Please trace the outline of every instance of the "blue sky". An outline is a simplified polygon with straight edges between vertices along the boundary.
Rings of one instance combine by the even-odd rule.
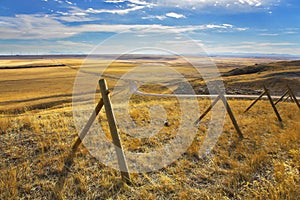
[[[0,54],[49,54],[90,53],[98,45],[104,41],[105,51],[102,53],[121,53],[124,46],[134,49],[136,43],[142,43],[148,48],[159,42],[165,44],[166,49],[171,45],[176,45],[176,48],[193,53],[191,49],[184,49],[183,43],[195,42],[208,53],[271,53],[300,55],[300,2],[296,0],[185,0],[178,1],[174,0],[25,0],[0,0]],[[118,36],[121,32],[126,32],[126,38],[125,35]]]

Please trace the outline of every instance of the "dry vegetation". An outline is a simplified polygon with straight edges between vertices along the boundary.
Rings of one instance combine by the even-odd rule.
[[[193,143],[185,154],[168,166],[160,170],[148,173],[132,174],[132,186],[123,184],[118,171],[107,167],[91,156],[84,146],[80,146],[74,158],[74,163],[69,170],[64,187],[61,190],[61,197],[68,199],[225,199],[298,199],[300,192],[300,132],[300,111],[295,104],[288,102],[278,104],[278,109],[283,119],[284,128],[280,127],[268,101],[261,101],[247,113],[243,113],[244,109],[252,102],[248,100],[228,100],[231,106],[245,138],[240,141],[230,120],[227,115],[222,134],[210,154],[204,158],[199,158],[197,153],[207,131],[209,115],[201,123]],[[47,68],[21,69],[2,69],[0,77],[1,85],[0,116],[0,199],[53,199],[53,187],[61,177],[61,171],[65,165],[64,161],[77,137],[78,132],[74,126],[71,102],[73,82],[78,68],[83,61],[79,60],[64,59],[55,62],[72,65],[72,69],[65,66]],[[175,116],[167,115],[170,126],[164,127],[158,135],[146,141],[140,141],[122,134],[123,145],[126,150],[143,152],[164,144],[172,135],[172,130],[178,126],[178,120]],[[147,121],[148,113],[146,107],[154,103],[159,103],[163,104],[168,114],[176,112],[176,101],[171,98],[161,98],[134,96],[131,102],[133,106],[130,112],[136,123],[141,124]],[[199,99],[199,115],[209,105],[210,101],[203,99]],[[104,111],[101,111],[99,118],[105,119]],[[20,61],[14,61],[14,65],[20,65]],[[110,85],[115,82],[109,80]]]

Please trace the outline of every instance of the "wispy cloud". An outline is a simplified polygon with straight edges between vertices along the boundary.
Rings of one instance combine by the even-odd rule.
[[[83,42],[77,42],[60,40],[58,41],[51,42],[47,41],[40,41],[37,43],[8,43],[1,45],[0,52],[0,54],[43,54],[54,53],[61,54],[62,52],[67,53],[82,53],[91,51],[95,46],[95,45],[88,44]]]
[[[150,0],[146,1],[138,0],[106,0],[105,3],[112,3],[117,4],[126,2],[130,4],[137,5],[141,5],[149,7],[174,7],[183,9],[187,9],[200,10],[205,12],[209,12],[211,10],[218,9],[222,11],[228,10],[238,12],[248,12],[254,10],[263,8],[268,10],[273,6],[278,5],[279,0],[180,0],[182,1],[174,0]]]
[[[269,7],[277,4],[279,0],[217,0],[183,0],[179,1],[175,0],[152,0],[159,6],[176,7],[194,9],[194,10],[204,8],[219,8],[227,10],[234,10],[237,12],[246,12],[251,11],[251,9],[265,8],[269,8]],[[242,8],[246,9],[247,7],[247,10],[240,9]],[[207,11],[209,10],[204,10]]]
[[[280,34],[276,33],[263,33],[258,35],[262,36],[278,36]]]
[[[14,17],[0,17],[0,39],[44,39],[63,38],[67,38],[81,33],[88,32],[105,32],[116,33],[125,31],[129,31],[160,32],[171,32],[190,33],[200,31],[216,31],[220,30],[227,31],[241,31],[242,27],[236,27],[230,24],[206,24],[194,26],[190,25],[182,26],[169,26],[157,24],[137,24],[133,25],[121,24],[112,24],[106,25],[100,24],[96,24],[70,25],[68,26],[62,23],[58,20],[56,15],[17,15]]]
[[[57,11],[55,16],[56,16],[55,18],[62,21],[71,22],[81,22],[94,21],[98,19],[95,17],[89,17],[87,12],[86,11],[79,8],[75,6],[71,6],[70,8],[67,12]]]
[[[70,1],[66,0],[65,2],[70,5],[72,5],[74,4]]]
[[[113,10],[105,9],[99,9],[89,8],[85,11],[88,13],[98,14],[103,13],[107,13],[123,15],[127,14],[134,11],[140,10],[145,8],[145,6],[137,6],[135,5],[134,7],[123,9],[111,9]]]
[[[166,13],[165,15],[151,15],[143,17],[141,18],[144,19],[154,19],[163,20],[169,18],[176,18],[174,19],[186,18],[186,16],[182,14],[180,14],[173,12],[168,12],[170,13]]]
[[[292,35],[295,34],[299,34],[300,28],[294,27],[292,28],[285,28],[281,30],[282,32],[282,34]]]
[[[105,0],[106,3],[115,3],[115,4],[127,2],[133,4],[142,5],[149,6],[154,5],[154,3],[145,1],[135,0]]]
[[[148,6],[152,6],[157,5],[155,3],[151,2],[147,1],[149,2],[146,1],[136,0],[126,0],[129,2],[133,4],[143,5]]]
[[[92,14],[97,14],[108,13],[112,14],[123,15],[146,8],[150,8],[156,5],[152,4],[154,3],[144,1],[136,0],[107,0],[106,3],[120,4],[121,3],[128,3],[125,5],[120,6],[122,5],[115,6],[117,7],[113,9],[103,8],[99,9],[94,7],[91,7],[87,9],[82,9],[76,6],[76,3],[72,3],[71,1],[66,1],[67,6],[64,6],[70,10],[66,11],[60,11],[56,12],[64,16],[85,16]],[[71,19],[70,20],[66,17],[65,17],[66,21],[71,21],[74,17],[68,17]],[[83,21],[85,20],[80,20]]]
[[[165,15],[150,15],[148,16],[142,17],[142,19],[154,19],[163,20],[167,18]]]
[[[294,34],[298,34],[298,32],[294,31],[286,31],[282,33],[285,34],[289,34],[287,35]]]
[[[223,53],[252,53],[273,54],[271,53],[280,54],[289,54],[294,55],[298,53],[296,52],[300,52],[300,47],[297,43],[285,42],[243,42],[239,43],[231,43],[230,45],[226,45],[221,43],[214,43],[206,45],[205,48],[209,53],[214,53],[218,52]]]
[[[0,39],[16,39],[20,40],[25,39],[42,39],[61,38],[70,37],[71,34],[66,34],[72,32],[69,28],[58,21],[54,17],[50,17],[46,15],[17,15],[14,17],[0,17],[0,20],[7,25],[0,25]]]
[[[67,15],[63,16],[58,16],[55,18],[61,21],[70,22],[83,22],[94,21],[98,19],[99,18],[93,17],[88,17],[84,15]]]
[[[171,13],[167,13],[166,16],[169,17],[178,19],[181,18],[186,18],[186,16],[182,14],[180,14],[173,12],[169,12]]]
[[[105,0],[106,3],[121,3],[125,2],[125,0]]]
[[[254,46],[261,46],[259,47],[265,46],[263,47],[270,46],[268,47],[275,46],[292,46],[297,45],[296,43],[286,42],[242,42],[242,44]]]

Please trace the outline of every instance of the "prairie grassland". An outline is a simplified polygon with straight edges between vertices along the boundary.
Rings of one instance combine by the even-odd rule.
[[[277,119],[268,101],[259,101],[248,113],[243,113],[245,109],[252,101],[246,100],[228,100],[245,138],[240,141],[229,117],[226,116],[223,132],[210,154],[206,158],[199,157],[198,151],[208,130],[210,115],[206,116],[200,124],[196,135],[192,144],[187,151],[171,164],[157,171],[145,173],[132,174],[132,186],[122,183],[119,172],[106,166],[92,156],[84,145],[80,146],[74,157],[74,163],[70,168],[60,195],[64,199],[192,199],[297,199],[300,194],[300,142],[300,111],[293,102],[281,102],[277,107],[283,119],[283,129],[279,125]],[[0,127],[0,199],[48,199],[53,198],[55,184],[60,180],[65,159],[69,154],[78,134],[74,124],[71,104],[72,88],[76,70],[63,67],[54,68],[16,69],[15,71],[3,70],[1,74]],[[125,150],[135,152],[146,152],[163,145],[174,136],[172,131],[178,127],[177,108],[178,103],[171,98],[165,98],[143,97],[136,95],[132,97],[130,115],[136,123],[141,125],[149,121],[149,112],[147,108],[151,105],[158,104],[163,105],[168,115],[169,126],[162,126],[160,133],[147,140],[141,140],[133,138],[121,132],[121,138]],[[211,102],[205,99],[199,99],[199,116]],[[98,119],[107,133],[108,127],[103,109]],[[113,85],[116,81],[108,79],[109,85]],[[70,60],[68,64],[73,66]]]
[[[283,103],[278,107],[284,121],[284,129],[280,128],[271,108],[267,101],[262,101],[246,114],[242,113],[250,101],[229,100],[245,138],[240,142],[228,116],[222,134],[210,155],[204,159],[198,159],[198,151],[207,132],[209,117],[208,115],[199,126],[199,131],[192,144],[185,154],[168,166],[158,171],[140,174],[132,174],[133,187],[121,184],[119,172],[105,166],[91,156],[84,146],[80,146],[66,180],[65,186],[62,190],[62,197],[67,198],[86,198],[90,199],[101,198],[139,199],[172,198],[178,199],[187,198],[216,198],[251,199],[255,198],[282,199],[297,199],[300,189],[299,174],[300,160],[299,143],[300,113],[295,105],[290,103]],[[64,159],[69,153],[78,133],[74,126],[71,107],[36,111],[27,111],[21,115],[11,116],[2,115],[0,119],[1,143],[1,161],[0,170],[1,176],[0,189],[1,199],[26,198],[51,198],[54,186],[59,179],[64,163]],[[121,136],[125,150],[143,152],[164,144],[171,135],[172,128],[176,127],[176,119],[169,117],[170,127],[165,127],[162,134],[145,141],[129,138],[126,134]],[[144,102],[137,100],[131,114],[137,123],[143,123],[146,117],[140,113],[146,112]],[[163,104],[170,111],[174,110],[173,101],[164,100]],[[202,111],[210,102],[201,99]],[[99,117],[105,119],[103,111]]]

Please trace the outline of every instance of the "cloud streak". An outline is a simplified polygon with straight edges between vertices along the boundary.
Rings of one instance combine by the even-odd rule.
[[[230,24],[207,24],[192,26],[193,25],[179,26],[169,26],[157,24],[137,24],[133,25],[121,24],[112,24],[106,25],[100,24],[96,24],[70,25],[68,26],[60,22],[57,18],[57,16],[45,15],[17,15],[14,17],[0,17],[0,38],[3,39],[34,40],[35,39],[51,39],[68,38],[75,35],[82,33],[93,32],[102,32],[117,33],[127,31],[136,32],[134,31],[153,32],[168,32],[191,33],[199,31],[216,31],[220,30],[227,31],[242,31],[246,29],[241,27],[236,27]]]
[[[186,18],[186,16],[182,14],[180,14],[173,12],[169,12],[171,13],[167,13],[166,16],[169,17],[178,19],[182,18]]]
[[[97,14],[106,13],[115,14],[124,15],[134,11],[140,10],[145,8],[145,6],[138,6],[134,5],[133,7],[124,9],[112,9],[114,10],[106,9],[99,9],[89,8],[85,11],[88,13]]]
[[[179,1],[175,0],[153,0],[152,2],[159,6],[170,7],[185,8],[197,10],[201,9],[202,10],[205,8],[210,8],[228,10],[233,10],[237,12],[248,12],[254,9],[264,8],[268,8],[271,6],[275,5],[280,1],[276,0],[183,0]],[[247,9],[248,10],[243,10],[243,9]],[[204,10],[207,11],[209,10]]]
[[[51,53],[57,54],[61,54],[62,52],[67,53],[75,53],[73,54],[79,53],[88,52],[96,46],[94,45],[88,44],[81,42],[76,42],[60,40],[58,41],[53,42],[45,41],[40,41],[37,43],[13,43],[5,44],[1,45],[0,54],[34,54],[38,55],[39,54],[47,54]]]
[[[260,42],[254,41],[243,41],[245,42],[240,42],[238,43],[234,42],[220,43],[214,42],[206,43],[205,50],[209,52],[211,54],[215,54],[216,52],[221,53],[243,53],[247,54],[248,53],[275,54],[288,54],[295,55],[299,52],[300,48],[299,44],[297,43],[282,41],[273,42],[269,41]]]
[[[186,16],[182,14],[180,14],[173,12],[168,12],[170,13],[166,13],[165,15],[151,15],[144,17],[141,18],[144,19],[153,19],[164,20],[168,18],[176,18],[174,19],[186,18]]]

